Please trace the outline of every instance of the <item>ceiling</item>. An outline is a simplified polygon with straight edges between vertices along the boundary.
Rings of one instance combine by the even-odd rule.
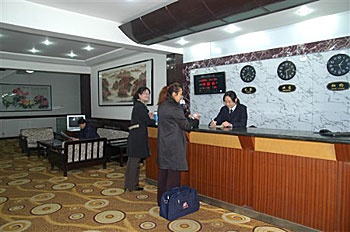
[[[144,48],[127,44],[123,45],[105,41],[100,41],[95,39],[70,36],[47,31],[41,31],[28,28],[24,28],[8,24],[1,22],[0,27],[1,39],[0,48],[0,56],[6,58],[17,58],[21,55],[38,62],[47,62],[60,64],[65,63],[90,66],[106,61],[112,57],[116,59],[133,55],[145,50]],[[235,23],[241,30],[232,35],[223,31],[221,27],[185,36],[184,39],[190,42],[184,46],[177,43],[178,39],[172,39],[158,44],[171,48],[181,48],[185,46],[192,46],[199,43],[215,41],[227,39],[236,36],[252,32],[271,29],[287,25],[318,17],[346,11],[349,11],[350,5],[349,0],[322,0],[307,4],[314,11],[307,16],[302,17],[294,14],[299,7]],[[116,31],[119,30],[117,26],[130,21],[174,2],[174,0],[145,0],[141,1],[123,0],[112,0],[106,1],[84,0],[67,1],[49,0],[28,0],[30,2],[90,16],[105,19],[116,22]],[[49,38],[54,44],[47,46],[42,43],[45,38]],[[37,50],[45,52],[32,53],[28,50],[34,46]],[[72,51],[78,55],[72,58],[66,55]],[[90,51],[82,49],[88,45],[95,48]]]

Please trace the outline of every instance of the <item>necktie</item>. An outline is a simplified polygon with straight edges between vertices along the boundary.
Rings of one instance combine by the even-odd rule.
[[[233,111],[231,108],[229,112],[231,114]]]

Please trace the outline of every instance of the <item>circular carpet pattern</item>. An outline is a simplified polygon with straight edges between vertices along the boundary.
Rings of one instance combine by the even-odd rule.
[[[33,186],[35,187],[33,188],[40,189],[46,187],[46,184],[38,184]]]
[[[13,174],[7,177],[10,179],[14,179],[23,178],[29,175],[28,173],[15,173],[17,174]]]
[[[83,188],[82,193],[90,193],[94,192],[94,189],[89,188],[88,189],[84,189]]]
[[[113,181],[106,180],[102,181],[97,181],[92,184],[96,187],[100,187],[111,186],[113,183]]]
[[[11,164],[0,164],[0,169],[3,169],[8,168],[14,166]]]
[[[170,231],[177,232],[193,232],[200,231],[201,229],[201,224],[198,222],[194,220],[188,219],[178,219],[173,221],[168,224],[168,228]]]
[[[4,203],[9,199],[7,197],[0,196],[0,204]]]
[[[26,207],[23,205],[15,205],[17,206],[10,207],[8,210],[11,212],[18,211],[23,209]]]
[[[157,218],[161,218],[163,217],[159,216],[159,207],[157,206],[153,207],[149,210],[150,215],[152,215],[152,216]]]
[[[85,217],[85,214],[83,213],[75,213],[70,215],[69,214],[69,219],[73,220],[77,220],[81,219]]]
[[[5,232],[21,232],[26,230],[30,228],[31,226],[31,222],[26,220],[16,220],[18,221],[13,221],[5,224],[0,227],[0,231]]]
[[[276,227],[268,226],[257,226],[259,227],[255,227],[253,230],[253,232],[285,232],[287,231]]]
[[[51,193],[40,193],[42,194],[38,194],[30,198],[31,200],[36,202],[45,201],[52,199],[55,197],[55,194]]]
[[[104,211],[97,214],[96,214],[94,218],[96,222],[103,224],[108,224],[115,223],[121,221],[125,218],[125,213],[120,211],[114,210],[110,210],[108,211]]]
[[[76,186],[75,185],[74,183],[60,183],[62,184],[57,184],[52,186],[52,189],[57,190],[65,190],[70,189]]]
[[[68,179],[67,177],[53,177],[49,179],[50,182],[55,183],[62,182]]]
[[[109,201],[104,199],[94,199],[96,200],[91,200],[87,202],[84,204],[85,208],[90,209],[98,209],[106,206],[109,205]]]
[[[62,206],[59,204],[55,203],[51,203],[49,204],[45,204],[34,207],[31,211],[32,214],[37,215],[46,215],[54,213],[61,209]]]
[[[136,198],[142,200],[150,198],[149,197],[149,195],[145,194],[139,194],[141,195],[137,195]]]
[[[29,179],[20,179],[16,180],[8,182],[8,185],[11,186],[17,186],[26,184],[31,182],[31,180]]]
[[[235,224],[239,224],[246,223],[250,221],[250,218],[243,215],[242,215],[235,213],[226,213],[228,214],[223,214],[222,217],[224,220],[225,221],[229,223]]]
[[[144,230],[148,230],[153,229],[157,226],[156,223],[147,221],[148,222],[145,222],[141,223],[139,227]]]
[[[144,188],[144,190],[150,192],[157,193],[157,186],[149,185],[145,185]]]
[[[46,170],[46,167],[34,167],[27,169],[32,172],[37,172]]]
[[[112,179],[116,179],[124,177],[124,174],[122,173],[110,173],[105,175],[107,176],[105,177]]]
[[[115,196],[120,195],[124,193],[124,190],[120,188],[107,188],[109,189],[105,189],[101,191],[101,194],[107,196]]]

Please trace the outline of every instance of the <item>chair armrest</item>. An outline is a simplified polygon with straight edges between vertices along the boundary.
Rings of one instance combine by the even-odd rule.
[[[65,140],[65,138],[62,134],[55,132],[54,133],[54,139],[57,139],[63,141]]]

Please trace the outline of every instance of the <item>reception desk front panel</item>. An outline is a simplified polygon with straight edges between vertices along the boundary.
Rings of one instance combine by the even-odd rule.
[[[182,184],[187,184],[197,189],[199,194],[235,205],[247,207],[256,211],[324,231],[350,231],[350,163],[348,159],[350,148],[350,140],[340,139],[341,143],[335,143],[336,140],[326,141],[321,138],[319,142],[314,136],[309,140],[302,136],[300,139],[277,136],[260,135],[236,131],[231,133],[208,130],[202,128],[190,132],[187,154],[190,171],[183,173]],[[156,135],[157,128],[149,128],[150,135],[149,142],[152,154],[151,158],[147,160],[146,171],[147,178],[157,180],[157,166],[156,162],[157,148]]]

